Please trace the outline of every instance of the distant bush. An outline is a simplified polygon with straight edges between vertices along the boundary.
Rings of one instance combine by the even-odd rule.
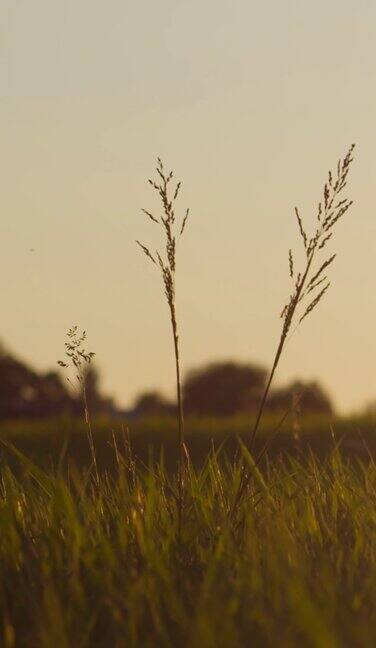
[[[319,384],[315,382],[305,383],[299,381],[295,381],[286,387],[276,388],[271,392],[265,409],[270,412],[285,412],[293,406],[294,401],[298,401],[297,409],[302,413],[329,415],[334,413],[334,407],[329,396]]]
[[[69,388],[68,383],[64,383],[58,372],[50,371],[46,373],[39,373],[22,361],[3,349],[0,350],[0,419],[25,418],[39,418],[59,416],[63,414],[80,415],[82,411],[80,395],[75,393]],[[99,376],[97,371],[94,367],[90,367],[87,372],[86,385],[87,395],[93,414],[110,413],[115,410],[112,400],[103,397],[99,390]]]
[[[251,364],[243,364],[229,361],[214,363],[200,369],[192,371],[187,375],[183,385],[184,402],[187,413],[199,415],[231,416],[247,409],[256,408],[265,387],[266,373],[264,368]]]
[[[267,373],[263,367],[253,364],[238,363],[234,362],[218,362],[190,372],[183,385],[186,410],[188,414],[207,416],[230,416],[246,412],[254,412],[259,405],[265,385]],[[294,401],[299,401],[297,408],[301,413],[330,415],[335,411],[329,396],[321,386],[316,382],[305,383],[298,380],[289,385],[272,389],[266,404],[265,410],[272,413],[285,412],[293,406]]]
[[[65,387],[59,375],[55,372],[49,372],[45,374],[39,374],[24,363],[4,351],[0,356],[0,418],[36,417],[51,416],[57,415],[74,409],[75,404],[71,396]]]
[[[176,406],[168,401],[156,391],[142,393],[142,394],[137,398],[132,412],[137,416],[155,416],[172,415],[176,414]]]

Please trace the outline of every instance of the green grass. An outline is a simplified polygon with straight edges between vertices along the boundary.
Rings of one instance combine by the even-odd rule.
[[[137,471],[129,454],[119,455],[112,475],[102,474],[99,483],[85,471],[71,469],[69,474],[41,470],[23,455],[17,455],[17,476],[7,463],[15,451],[8,447],[3,457],[0,497],[0,598],[2,646],[10,647],[161,646],[223,647],[244,646],[376,646],[376,466],[370,458],[367,463],[344,460],[336,450],[322,462],[311,454],[304,459],[288,458],[265,463],[260,473],[244,450],[252,475],[246,497],[232,515],[240,474],[231,462],[219,461],[213,454],[199,470],[190,467],[185,486],[184,523],[180,540],[178,533],[178,484],[160,464]]]
[[[373,417],[327,418],[312,416],[303,416],[297,429],[291,418],[286,420],[279,430],[269,450],[269,456],[276,458],[281,452],[296,456],[305,455],[310,448],[318,457],[325,457],[333,448],[334,443],[340,443],[342,453],[367,459],[369,449],[376,457],[376,421]],[[16,444],[19,449],[39,465],[49,469],[61,463],[71,462],[83,469],[91,463],[91,454],[87,438],[87,429],[83,420],[61,419],[52,420],[16,421],[1,422],[0,427],[0,439],[6,439]],[[224,442],[227,456],[233,457],[238,447],[238,437],[249,442],[253,421],[247,415],[228,418],[187,418],[186,423],[186,437],[192,461],[198,468],[213,446],[217,448]],[[129,433],[133,454],[144,463],[148,462],[151,454],[158,459],[162,450],[167,467],[175,470],[177,462],[176,419],[155,417],[130,422]],[[114,470],[113,432],[116,436],[119,447],[123,447],[124,434],[129,423],[102,419],[92,421],[93,435],[99,469],[110,471]],[[254,451],[257,455],[280,421],[280,416],[266,415],[255,441]]]

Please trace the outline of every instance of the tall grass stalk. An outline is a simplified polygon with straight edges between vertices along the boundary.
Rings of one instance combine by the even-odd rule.
[[[165,294],[169,308],[172,331],[176,376],[176,385],[178,412],[178,499],[179,534],[181,527],[183,506],[184,472],[186,453],[184,442],[184,417],[181,378],[179,336],[176,309],[176,260],[177,242],[184,232],[189,214],[188,208],[179,225],[175,212],[175,204],[181,188],[181,181],[177,182],[174,188],[172,186],[173,172],[165,172],[162,160],[158,156],[156,170],[158,176],[157,180],[149,179],[149,183],[157,193],[162,205],[162,214],[158,219],[149,211],[142,209],[143,213],[154,223],[162,226],[165,238],[165,244],[164,255],[157,250],[152,254],[149,248],[138,241],[137,242],[147,257],[161,271]]]
[[[336,257],[335,253],[320,261],[320,255],[332,237],[336,223],[341,219],[352,205],[353,201],[340,196],[347,183],[347,179],[351,163],[353,159],[352,155],[355,145],[353,144],[344,158],[338,161],[336,176],[329,170],[328,179],[324,186],[323,198],[318,207],[316,217],[316,227],[312,236],[308,238],[298,208],[294,207],[304,251],[304,262],[299,272],[295,270],[294,256],[290,248],[288,256],[289,272],[292,283],[292,291],[281,313],[282,323],[282,330],[266,386],[261,401],[251,435],[251,448],[256,437],[273,380],[292,326],[296,324],[294,331],[319,303],[329,288],[331,283],[328,279],[327,271]]]
[[[347,184],[348,175],[353,158],[354,143],[344,157],[338,161],[335,174],[329,169],[328,179],[324,186],[322,199],[318,205],[316,216],[316,225],[312,236],[307,235],[299,210],[295,206],[295,213],[297,220],[300,238],[302,242],[304,259],[302,266],[299,271],[295,267],[294,255],[290,248],[288,255],[288,263],[289,273],[292,284],[292,291],[281,313],[282,327],[279,341],[266,385],[251,434],[250,448],[253,448],[255,440],[273,381],[290,332],[293,333],[305,318],[309,316],[322,299],[332,283],[328,279],[328,271],[336,257],[335,253],[322,258],[322,253],[333,236],[335,225],[346,213],[354,202],[341,196]],[[250,480],[250,472],[246,469],[243,474],[233,506],[234,512]]]
[[[96,354],[93,352],[87,352],[83,346],[86,339],[86,331],[80,333],[76,325],[70,328],[67,333],[67,340],[65,343],[65,351],[66,361],[58,361],[59,366],[65,369],[73,368],[75,372],[75,377],[80,388],[84,411],[85,422],[87,427],[87,434],[89,446],[97,482],[99,482],[99,475],[90,414],[89,406],[87,397],[86,380],[86,369]],[[68,376],[67,381],[74,387],[72,380]]]

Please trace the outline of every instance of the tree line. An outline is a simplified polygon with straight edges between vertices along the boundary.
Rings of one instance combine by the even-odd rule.
[[[209,364],[188,372],[183,382],[183,395],[185,410],[188,415],[199,416],[215,416],[222,417],[255,411],[265,388],[267,373],[264,368],[255,364],[230,361]],[[38,372],[6,351],[0,349],[0,419],[51,417],[66,414],[79,417],[82,413],[82,394],[72,389],[67,381],[56,370],[43,373]],[[127,414],[138,417],[172,415],[176,413],[176,403],[170,401],[157,391],[142,393],[136,400],[131,410],[124,412],[117,407],[112,399],[105,396],[101,393],[98,369],[91,364],[86,370],[85,380],[87,400],[93,415],[112,415]],[[322,387],[316,382],[307,383],[295,381],[288,385],[273,389],[268,400],[267,409],[271,412],[287,411],[295,398],[299,399],[298,410],[308,413],[331,414],[335,411],[332,400]]]
[[[226,362],[216,362],[190,371],[183,382],[183,395],[185,412],[189,415],[200,416],[231,416],[243,413],[256,411],[265,388],[267,377],[267,370],[257,364],[228,361]],[[324,415],[334,414],[334,405],[329,395],[319,383],[296,380],[286,386],[276,387],[271,390],[266,407],[269,412],[277,413],[287,411],[295,402],[298,410],[305,413],[316,413]],[[135,403],[134,410],[136,414],[147,416],[170,414],[174,413],[176,409],[175,405],[162,396],[159,391],[142,393]]]

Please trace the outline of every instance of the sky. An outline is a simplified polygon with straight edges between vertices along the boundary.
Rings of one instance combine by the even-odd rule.
[[[158,154],[182,181],[181,211],[190,206],[191,218],[178,250],[177,296],[183,371],[224,358],[270,365],[282,326],[279,315],[289,293],[288,248],[300,248],[293,206],[299,206],[307,229],[314,226],[315,211],[328,170],[354,141],[357,149],[347,192],[355,204],[338,227],[331,249],[337,253],[329,294],[290,340],[276,379],[281,384],[298,377],[322,382],[341,412],[355,411],[376,398],[375,362],[376,358],[376,198],[376,3],[371,0],[270,0],[262,3],[251,0],[160,0],[156,2],[117,0],[2,0],[0,7],[0,212],[1,341],[12,351],[41,371],[53,368],[63,353],[66,330],[74,323],[88,331],[88,350],[95,351],[105,390],[127,408],[141,390],[158,389],[173,396],[174,369],[168,313],[159,276],[134,244],[137,238],[154,248],[161,243],[158,230],[141,214],[141,208],[156,209],[155,198],[146,180],[152,176]]]

